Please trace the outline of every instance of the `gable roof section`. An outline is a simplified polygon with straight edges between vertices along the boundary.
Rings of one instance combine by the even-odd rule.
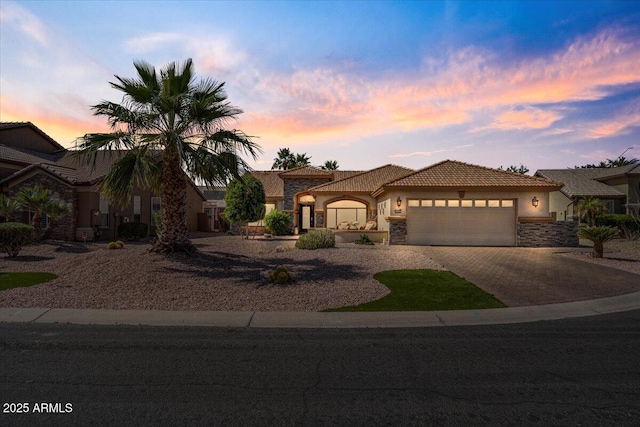
[[[382,185],[386,183],[397,179],[410,173],[414,172],[414,170],[396,165],[389,164],[371,170],[358,173],[349,177],[316,186],[308,190],[311,192],[363,192],[370,193],[374,191]]]
[[[281,177],[280,178],[281,171],[273,170],[271,171],[251,171],[250,174],[262,182],[264,189],[266,198],[284,198],[284,183]]]
[[[373,193],[374,198],[386,190],[407,187],[449,188],[454,187],[462,188],[495,187],[511,188],[530,187],[546,187],[551,190],[560,188],[563,184],[549,179],[536,177],[464,163],[459,161],[445,160],[396,180],[383,185]]]
[[[279,173],[279,176],[284,179],[289,178],[313,177],[324,178],[333,178],[333,171],[328,170],[324,170],[316,167],[310,166],[302,166],[299,167],[283,171]]]
[[[0,144],[0,161],[4,161],[27,165],[45,161],[48,162],[54,162],[60,158],[62,154],[47,154],[20,148],[13,147],[2,144]]]
[[[607,174],[611,175],[611,172],[602,171],[606,168],[581,168],[583,169],[538,170],[534,175],[562,182],[565,185],[559,190],[569,198],[590,196],[607,198],[616,197],[625,197],[623,193],[610,186],[598,181],[600,177]]]
[[[22,127],[30,128],[33,130],[53,146],[55,150],[65,150],[65,148],[32,123],[30,122],[0,122],[0,130],[21,128]]]
[[[629,176],[630,175],[640,175],[640,162],[635,164],[627,165],[618,167],[608,168],[594,168],[601,172],[594,178],[602,181],[613,178]]]

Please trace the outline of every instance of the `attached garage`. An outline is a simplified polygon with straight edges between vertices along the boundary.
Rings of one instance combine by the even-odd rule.
[[[407,243],[414,245],[515,246],[517,229],[516,220],[516,205],[513,199],[448,199],[436,199],[416,200],[409,199],[407,211]]]

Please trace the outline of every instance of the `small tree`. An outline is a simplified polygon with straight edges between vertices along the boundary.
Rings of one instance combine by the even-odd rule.
[[[8,222],[0,224],[0,249],[6,252],[11,257],[17,257],[22,247],[31,244],[34,238],[34,227],[23,223]]]
[[[320,168],[324,170],[337,170],[339,167],[338,162],[335,160],[327,160]]]
[[[44,210],[46,206],[51,200],[52,194],[49,190],[38,185],[31,187],[23,187],[18,190],[15,197],[22,210],[33,212],[32,223],[36,239],[38,240],[42,237],[41,228],[41,217],[45,212]]]
[[[264,217],[266,200],[263,186],[261,181],[250,175],[246,175],[241,179],[235,179],[231,181],[227,187],[227,191],[224,198],[226,206],[222,214],[225,219],[231,223],[239,222],[245,224],[247,239],[249,234],[248,227],[248,223],[260,220]]]
[[[605,243],[619,236],[619,229],[605,226],[581,226],[578,231],[579,236],[588,240],[592,241],[594,245],[592,255],[595,258],[603,258],[604,244]]]
[[[608,211],[605,205],[601,201],[590,196],[583,198],[578,202],[576,206],[579,212],[580,217],[586,220],[589,226],[592,227],[596,225],[596,216],[604,214],[608,212]]]
[[[19,210],[20,207],[18,203],[15,199],[10,198],[3,194],[0,194],[0,217],[4,217],[4,222],[10,222]]]

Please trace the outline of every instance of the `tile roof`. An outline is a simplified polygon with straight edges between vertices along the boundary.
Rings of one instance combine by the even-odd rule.
[[[280,176],[280,174],[283,172],[279,170],[272,170],[268,171],[253,171],[249,173],[253,176],[262,182],[264,189],[266,197],[271,198],[284,198],[284,182]]]
[[[0,144],[0,160],[4,160],[10,162],[21,163],[26,165],[45,161],[50,162],[54,162],[60,158],[63,154],[46,154],[34,151],[12,147]]]
[[[333,174],[333,171],[328,170],[324,170],[313,166],[304,166],[282,171],[280,171],[279,176],[288,178],[299,177],[304,177],[311,176],[326,177],[330,178]]]
[[[611,171],[603,171],[603,169],[618,169],[616,168],[580,168],[582,169],[537,170],[535,175],[561,182],[565,185],[559,190],[569,198],[586,196],[603,197],[622,197],[625,195],[616,189],[597,180],[603,176],[611,176]]]
[[[593,168],[600,171],[596,178],[597,179],[602,180],[614,177],[632,175],[636,175],[640,174],[640,162],[635,164],[627,165],[618,167],[608,168]]]
[[[380,194],[387,188],[410,187],[461,187],[465,188],[474,187],[555,187],[560,188],[562,184],[548,179],[536,177],[464,163],[459,161],[445,160],[386,184],[374,192],[374,196]]]
[[[313,187],[308,191],[315,192],[363,192],[370,193],[374,191],[382,185],[386,183],[397,179],[410,173],[414,172],[414,170],[399,166],[389,164],[367,171],[361,172],[352,176]]]
[[[354,171],[338,170],[334,170],[330,172],[332,172],[334,176],[335,181],[347,178],[367,171]]]

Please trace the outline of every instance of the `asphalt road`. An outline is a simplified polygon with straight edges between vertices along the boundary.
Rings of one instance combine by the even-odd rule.
[[[379,330],[281,330],[33,324],[0,324],[0,400],[2,407],[0,425],[296,425],[335,425],[339,426],[416,425],[640,425],[640,311],[570,320],[507,325]],[[28,413],[5,413],[19,408],[11,403],[28,403]],[[42,413],[43,409],[59,413]]]

